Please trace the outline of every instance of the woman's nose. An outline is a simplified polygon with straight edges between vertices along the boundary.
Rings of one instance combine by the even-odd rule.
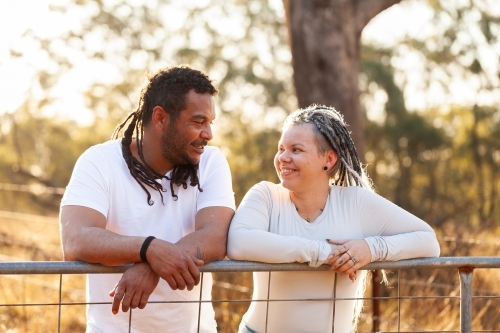
[[[283,151],[280,153],[278,153],[278,161],[283,162],[281,161],[285,162],[290,160],[290,157],[287,151]]]

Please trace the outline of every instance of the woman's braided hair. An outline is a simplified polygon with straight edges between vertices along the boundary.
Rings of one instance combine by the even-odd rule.
[[[183,65],[183,66],[168,67],[160,70],[148,78],[148,83],[142,90],[138,108],[125,119],[115,130],[112,136],[113,139],[118,139],[123,132],[121,144],[123,156],[132,176],[147,194],[147,201],[150,206],[154,204],[147,186],[159,192],[163,202],[162,192],[166,191],[158,180],[164,178],[170,181],[170,189],[173,197],[176,201],[177,197],[174,191],[173,184],[187,188],[187,180],[190,179],[190,186],[197,186],[201,192],[198,176],[198,164],[175,165],[170,177],[158,173],[149,166],[144,159],[143,146],[144,127],[150,123],[152,116],[152,111],[156,106],[160,106],[169,114],[171,121],[175,122],[181,111],[186,109],[186,96],[192,90],[199,94],[208,93],[213,96],[218,92],[206,74],[198,70]],[[136,159],[132,154],[130,147],[134,136],[141,162]]]
[[[323,154],[330,150],[334,150],[338,157],[336,164],[328,172],[333,185],[344,186],[360,186],[367,189],[372,190],[372,185],[370,180],[367,175],[359,158],[355,147],[342,115],[332,107],[328,107],[320,105],[312,105],[306,108],[298,110],[289,115],[285,121],[284,127],[306,123],[314,124],[314,130],[318,144],[318,153]]]

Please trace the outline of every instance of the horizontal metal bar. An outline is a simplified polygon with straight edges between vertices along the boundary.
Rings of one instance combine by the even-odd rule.
[[[0,275],[21,274],[81,274],[122,273],[131,265],[115,266],[105,266],[98,264],[91,264],[80,262],[44,261],[38,261],[34,262],[0,262]],[[407,269],[451,269],[464,267],[477,268],[500,268],[500,257],[441,257],[439,258],[427,258],[413,259],[390,262],[374,262],[369,264],[362,268],[362,270],[377,270],[384,269],[388,270]],[[200,272],[237,272],[292,271],[323,271],[327,270],[331,267],[325,264],[317,268],[313,268],[304,263],[270,264],[247,261],[222,260],[210,263],[200,267]]]
[[[309,302],[314,301],[330,301],[368,300],[378,299],[379,300],[390,300],[397,299],[394,297],[377,297],[373,298],[369,297],[362,297],[358,298],[308,298],[286,299],[219,299],[203,300],[181,301],[148,301],[148,304],[167,304],[174,303],[172,304],[195,303],[229,303],[252,302],[300,302],[305,301]],[[0,307],[29,306],[39,306],[78,305],[112,305],[111,299],[109,302],[57,302],[35,303],[8,303],[0,304]],[[460,296],[410,296],[406,297],[399,297],[402,299],[453,299],[459,300]]]
[[[34,261],[30,262],[0,262],[0,274],[6,275],[10,275],[14,274],[18,275],[27,274],[66,274],[109,273],[122,273],[131,265],[115,266],[105,266],[98,264],[90,264],[76,261],[72,262],[54,261]]]

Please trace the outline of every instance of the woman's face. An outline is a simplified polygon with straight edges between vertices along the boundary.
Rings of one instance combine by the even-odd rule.
[[[336,154],[333,162],[332,157],[333,150],[324,154],[319,154],[313,126],[315,125],[310,124],[302,123],[302,124],[286,127],[283,132],[278,144],[278,151],[274,160],[276,170],[283,186],[293,192],[302,191],[307,191],[309,188],[317,190],[321,186],[328,185],[328,177],[327,172],[322,168],[326,165],[329,169],[336,162]]]

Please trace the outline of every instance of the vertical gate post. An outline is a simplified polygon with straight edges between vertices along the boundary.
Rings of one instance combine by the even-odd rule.
[[[459,270],[460,282],[460,333],[471,333],[472,313],[472,287],[473,267],[461,267],[457,270]]]
[[[373,319],[372,324],[372,330],[373,332],[377,332],[381,329],[379,329],[380,325],[380,298],[379,300],[380,294],[380,271],[375,269],[372,273],[372,298],[373,296],[372,305],[373,314],[372,319]]]

